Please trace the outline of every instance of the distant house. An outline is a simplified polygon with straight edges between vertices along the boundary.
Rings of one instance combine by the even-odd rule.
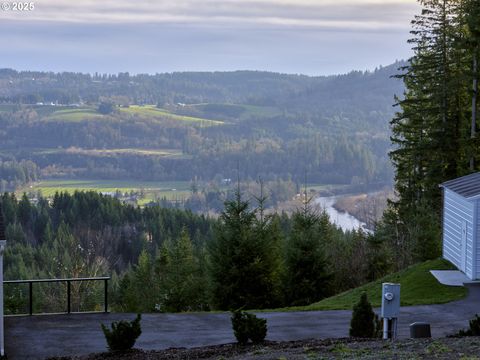
[[[451,262],[471,280],[475,280],[480,279],[480,173],[476,173],[445,182],[441,186],[444,192],[443,211],[443,257]]]

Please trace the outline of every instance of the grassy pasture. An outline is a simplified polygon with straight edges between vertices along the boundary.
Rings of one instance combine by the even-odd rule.
[[[271,118],[277,116],[282,115],[282,111],[276,107],[268,106],[243,105],[242,105],[245,109],[246,111],[241,115],[240,120],[252,117],[265,118]]]
[[[179,115],[172,113],[167,110],[158,108],[153,105],[147,105],[143,106],[137,105],[133,105],[126,108],[120,108],[119,111],[127,114],[139,116],[143,117],[162,118],[166,118],[177,121],[189,122],[190,123],[199,124],[203,126],[207,126],[222,125],[223,123],[222,121],[212,120],[202,118],[194,117]]]
[[[204,116],[208,117],[209,111],[213,111],[217,117],[222,115],[223,113],[225,117],[232,117],[238,120],[244,120],[252,118],[271,118],[282,114],[282,112],[279,108],[271,106],[258,106],[254,105],[232,104],[227,104],[203,103],[201,104],[196,104],[188,105],[186,106],[192,108],[204,113]],[[208,109],[213,106],[215,110]]]
[[[0,112],[11,112],[18,108],[18,105],[2,104],[0,106]]]
[[[55,121],[78,122],[86,120],[94,120],[115,117],[115,112],[109,115],[100,114],[94,106],[83,106],[79,107],[69,106],[37,105],[30,105],[27,107],[36,111],[44,121]],[[205,118],[180,115],[173,113],[165,109],[160,109],[153,105],[132,105],[128,107],[120,107],[115,110],[121,114],[125,114],[137,116],[144,118],[159,120],[166,119],[188,123],[195,125],[206,126],[213,126],[225,124],[219,120],[213,120]],[[0,105],[0,112],[10,112],[15,110],[19,107],[16,105]]]
[[[74,147],[64,149],[62,148],[43,149],[37,150],[35,154],[76,154],[88,156],[107,156],[130,155],[150,156],[169,157],[184,157],[182,151],[177,149],[152,149],[130,148],[108,149],[86,149]]]
[[[125,193],[133,191],[137,192],[141,190],[145,193],[145,197],[139,201],[139,204],[147,203],[155,199],[155,197],[162,198],[164,197],[170,200],[185,198],[190,194],[190,184],[188,181],[168,182],[121,180],[57,180],[46,180],[35,183],[30,186],[16,191],[19,195],[25,192],[41,192],[44,197],[51,197],[57,192],[67,192],[72,193],[76,191],[95,191],[105,193],[115,193],[117,190]]]
[[[95,119],[99,119],[105,116],[97,112],[94,108],[86,107],[81,107],[79,108],[69,108],[65,109],[57,110],[52,113],[44,118],[44,120],[49,121],[62,121],[77,122],[85,120]]]

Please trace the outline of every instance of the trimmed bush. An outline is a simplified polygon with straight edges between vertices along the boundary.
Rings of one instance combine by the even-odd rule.
[[[477,313],[473,319],[469,321],[469,325],[472,336],[480,336],[480,318]]]
[[[251,341],[255,344],[263,342],[267,334],[267,320],[265,319],[259,318],[252,314],[247,313],[247,327],[249,331],[249,337]]]
[[[234,334],[238,342],[243,345],[247,343],[249,338],[248,333],[248,328],[247,313],[237,310],[232,313],[231,321]]]
[[[260,318],[253,314],[237,310],[232,313],[231,321],[234,334],[238,342],[243,345],[247,343],[249,339],[255,344],[263,342],[267,334],[267,320]]]
[[[460,330],[458,334],[456,335],[461,336],[480,336],[480,318],[477,313],[473,319],[469,321],[469,329],[465,330]]]
[[[140,320],[141,322],[141,316],[139,313],[136,318],[131,322],[123,320],[116,322],[112,322],[111,326],[111,330],[103,324],[100,325],[103,331],[110,351],[123,351],[131,349],[134,345],[137,339],[141,333]]]
[[[349,333],[351,337],[364,338],[373,338],[378,336],[379,328],[379,322],[378,318],[374,312],[370,303],[368,300],[367,294],[363,292],[358,303],[354,306],[353,311],[352,317],[350,325],[350,329]]]

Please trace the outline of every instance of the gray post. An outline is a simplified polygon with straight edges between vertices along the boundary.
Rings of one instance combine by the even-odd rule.
[[[4,346],[4,306],[3,285],[3,256],[6,244],[6,240],[0,240],[0,355],[3,356],[5,355]]]

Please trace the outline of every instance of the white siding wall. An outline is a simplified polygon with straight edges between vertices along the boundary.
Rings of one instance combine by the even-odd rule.
[[[451,191],[445,188],[444,193],[443,235],[443,257],[451,262],[462,271],[462,256],[466,256],[462,252],[462,226],[465,221],[467,225],[466,260],[466,274],[470,279],[474,279],[473,272],[473,259],[474,255],[473,248],[473,232],[475,208],[475,202],[471,202]],[[478,248],[474,250],[477,252]],[[480,257],[474,256],[478,259]],[[479,269],[478,265],[476,268]]]
[[[476,242],[476,256],[475,260],[476,266],[476,275],[475,279],[480,279],[480,199],[477,199],[474,203],[475,208],[476,212],[474,216],[475,216],[476,220],[476,237],[474,238],[474,242]]]

